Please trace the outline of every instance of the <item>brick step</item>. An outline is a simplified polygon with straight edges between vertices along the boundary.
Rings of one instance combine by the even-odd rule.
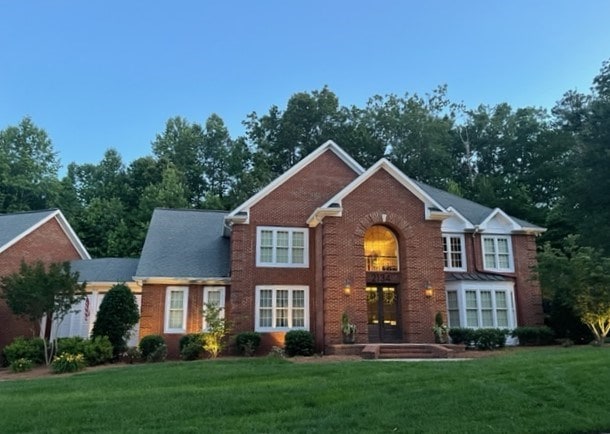
[[[364,359],[398,359],[402,358],[425,359],[447,358],[450,351],[438,345],[430,344],[369,344],[362,350],[361,355]]]

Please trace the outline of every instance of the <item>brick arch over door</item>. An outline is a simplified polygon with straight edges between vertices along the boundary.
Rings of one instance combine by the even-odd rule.
[[[413,226],[403,217],[395,213],[389,212],[375,211],[363,216],[358,222],[354,232],[353,245],[354,252],[364,252],[364,238],[367,230],[376,225],[386,226],[391,230],[397,238],[399,253],[399,258],[402,262],[403,252],[402,248],[409,249],[411,240],[413,239]]]

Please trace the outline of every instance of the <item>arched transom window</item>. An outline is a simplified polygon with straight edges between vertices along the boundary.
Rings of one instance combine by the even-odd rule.
[[[364,238],[364,251],[366,262],[366,271],[373,271],[377,272],[384,271],[398,271],[399,267],[398,254],[398,244],[395,236],[392,231],[385,227],[380,225],[375,225],[368,229]]]

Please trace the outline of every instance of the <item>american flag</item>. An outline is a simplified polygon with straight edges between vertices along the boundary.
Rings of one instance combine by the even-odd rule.
[[[90,316],[90,301],[88,295],[85,300],[84,313],[85,321],[88,321]]]

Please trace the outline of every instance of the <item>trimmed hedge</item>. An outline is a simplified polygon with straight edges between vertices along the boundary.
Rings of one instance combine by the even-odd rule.
[[[261,342],[261,335],[256,332],[244,332],[236,335],[236,344],[239,352],[243,355],[250,357],[254,355],[259,347]]]
[[[527,326],[523,327],[518,327],[511,332],[511,336],[519,339],[519,345],[523,346],[538,345],[550,345],[554,343],[554,338],[555,336],[553,330],[547,326]]]
[[[473,329],[467,328],[453,328],[448,331],[453,344],[465,344],[467,348],[470,347],[474,347],[480,350],[491,350],[504,347],[506,343],[506,339],[509,333],[508,329],[488,328]]]
[[[313,355],[314,349],[314,340],[311,332],[304,330],[291,330],[285,334],[285,351],[288,356],[291,357],[298,355],[309,356]]]
[[[44,347],[44,341],[40,338],[33,338],[29,339],[22,337],[18,337],[13,340],[13,342],[5,347],[3,351],[3,357],[7,366],[20,359],[26,359],[30,360],[35,364],[41,364],[45,362]]]
[[[82,354],[88,366],[93,366],[107,363],[111,361],[113,357],[113,348],[108,337],[103,336],[90,339],[84,339],[81,337],[76,337],[62,338],[58,339],[56,354],[71,354],[73,355]]]
[[[149,335],[142,338],[139,344],[139,348],[142,354],[142,357],[147,361],[155,357],[157,351],[160,347],[165,346],[165,341],[163,337],[159,335]]]
[[[181,358],[188,361],[192,360],[196,360],[201,358],[203,353],[203,345],[204,333],[191,333],[185,335],[180,338],[179,345],[179,349]]]

